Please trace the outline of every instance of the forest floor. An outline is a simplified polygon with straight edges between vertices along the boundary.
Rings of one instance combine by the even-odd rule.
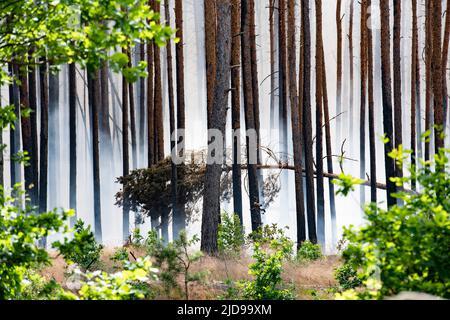
[[[298,300],[333,299],[336,282],[334,278],[334,270],[341,265],[340,258],[336,256],[326,256],[319,260],[306,263],[288,262],[284,263],[282,276],[286,285],[294,287]],[[245,255],[238,259],[223,259],[208,257],[203,257],[192,265],[190,272],[201,272],[205,274],[201,281],[189,283],[189,300],[212,300],[217,299],[225,295],[228,289],[227,280],[236,281],[253,279],[248,273],[248,266],[253,260]],[[54,279],[64,287],[66,287],[67,264],[62,257],[52,254],[52,265],[43,269],[41,273],[48,279]],[[113,272],[119,270],[118,264],[111,259],[115,251],[115,248],[105,248],[102,253],[102,258],[96,269]],[[175,289],[168,293],[161,287],[155,291],[155,299],[184,299],[183,291]],[[129,249],[131,259],[145,255],[137,249]],[[179,287],[183,288],[183,278],[179,277]]]

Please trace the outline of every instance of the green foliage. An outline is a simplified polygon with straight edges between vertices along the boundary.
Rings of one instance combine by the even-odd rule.
[[[184,231],[180,232],[179,238],[173,242],[166,245],[162,239],[158,237],[157,233],[154,231],[150,231],[147,240],[147,252],[155,261],[155,266],[160,269],[159,277],[162,280],[167,293],[173,288],[178,288],[177,279],[179,275],[183,275],[184,286],[183,290],[186,299],[189,299],[189,283],[199,281],[205,276],[205,272],[191,272],[192,264],[200,259],[204,255],[200,252],[190,252],[189,248],[194,245],[200,240],[195,235],[192,239],[188,239],[186,234]]]
[[[265,225],[261,227],[257,230],[249,234],[248,239],[249,243],[269,244],[274,240],[282,240],[286,238],[285,234],[285,230],[286,230],[290,229],[287,227],[283,228],[285,229],[279,228],[277,224],[274,224],[270,225]]]
[[[282,273],[282,267],[283,261],[291,257],[293,248],[293,242],[286,237],[280,236],[271,240],[267,248],[267,241],[259,242],[254,242],[254,251],[252,256],[255,261],[249,265],[249,274],[253,276],[255,280],[239,282],[238,286],[242,293],[242,295],[245,299],[260,300],[290,300],[294,298],[293,290],[290,288],[287,289],[283,288]]]
[[[320,259],[323,257],[320,244],[314,244],[310,241],[308,240],[301,244],[301,245],[297,253],[297,261],[302,262],[306,262],[315,261]]]
[[[39,272],[34,269],[28,269],[24,274],[22,282],[22,289],[20,294],[16,299],[23,300],[51,300],[56,298],[61,289],[60,285],[53,279],[49,280],[39,274]]]
[[[357,288],[358,287],[362,285],[362,281],[359,277],[357,272],[352,266],[348,264],[344,264],[343,266],[336,269],[335,272],[335,278],[339,285],[339,289],[340,291],[344,291]]]
[[[218,244],[219,252],[226,257],[238,257],[241,255],[242,249],[245,243],[245,237],[244,230],[242,226],[238,215],[234,214],[230,215],[225,213],[226,214],[222,214],[221,221],[218,230]]]
[[[141,247],[145,245],[145,239],[141,232],[139,228],[135,228],[132,232],[131,236],[130,234],[129,244],[135,247]]]
[[[339,188],[336,190],[336,194],[339,195],[348,196],[351,192],[355,191],[355,187],[358,185],[362,184],[364,181],[347,174],[341,173],[338,178],[331,181]]]
[[[89,226],[85,227],[83,221],[79,219],[75,225],[75,231],[73,237],[70,241],[66,237],[63,243],[58,241],[53,244],[54,248],[58,249],[68,263],[75,263],[80,266],[84,270],[91,270],[97,268],[103,246],[97,243],[94,235]]]
[[[50,260],[48,254],[45,249],[40,248],[36,245],[42,238],[47,237],[49,234],[67,230],[64,223],[74,212],[55,210],[48,213],[38,214],[26,201],[24,206],[18,204],[18,199],[24,198],[24,192],[20,189],[20,185],[16,185],[13,191],[17,198],[12,197],[5,192],[2,186],[0,186],[0,296],[0,300],[16,298],[20,296],[24,287],[23,279],[27,271],[36,267],[49,264]]]
[[[119,248],[118,247],[110,258],[112,261],[120,265],[120,266],[129,261],[129,254],[126,248],[122,247]]]
[[[378,299],[404,291],[417,291],[436,295],[446,298],[450,298],[450,218],[450,185],[449,162],[447,155],[448,150],[441,149],[435,157],[433,161],[423,162],[420,168],[409,167],[410,174],[401,179],[390,179],[399,185],[416,180],[419,187],[418,191],[401,191],[395,196],[403,202],[403,206],[394,206],[386,210],[372,203],[365,209],[367,224],[358,230],[351,228],[345,229],[345,237],[349,243],[343,254],[346,263],[356,270],[360,270],[359,278],[364,279],[365,291],[361,293],[354,291],[342,293],[339,298],[349,298]],[[398,151],[391,153],[397,162],[405,158],[403,153]]]
[[[144,75],[145,62],[141,62],[135,67],[128,67],[128,58],[116,53],[121,48],[128,48],[137,43],[148,41],[152,41],[161,46],[173,37],[174,31],[168,26],[160,25],[160,14],[153,11],[149,6],[147,0],[38,0],[38,6],[35,0],[4,0],[0,4],[3,19],[0,25],[0,63],[6,63],[20,57],[21,66],[34,65],[36,58],[47,57],[54,67],[67,63],[75,62],[89,70],[98,69],[104,61],[109,61],[113,70],[117,72],[123,72],[129,81],[134,81],[140,76]],[[0,85],[11,80],[11,76],[2,69],[0,76]]]
[[[153,268],[149,257],[144,258],[140,258],[134,263],[129,262],[125,263],[124,270],[116,273],[110,274],[101,271],[97,271],[89,273],[84,273],[78,269],[77,272],[83,279],[80,290],[75,294],[68,292],[61,292],[59,298],[61,299],[78,300],[131,300],[144,299],[150,294],[149,283],[150,280],[155,280],[158,270]]]

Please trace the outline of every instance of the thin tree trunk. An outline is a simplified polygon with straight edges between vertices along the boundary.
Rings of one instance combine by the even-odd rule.
[[[368,101],[369,123],[369,138],[370,160],[370,171],[371,193],[371,202],[376,204],[377,200],[377,160],[376,147],[375,124],[375,115],[374,92],[374,78],[373,47],[372,29],[367,27],[367,47],[368,89]],[[373,0],[367,0],[367,6],[371,7],[372,3],[370,2]]]
[[[147,70],[148,74],[147,81],[147,138],[148,168],[152,167],[156,162],[155,136],[154,115],[154,60],[153,43],[149,42],[147,45]]]
[[[39,183],[39,212],[43,213],[47,211],[48,164],[48,123],[49,101],[48,65],[42,57],[39,70],[40,92],[40,140]]]
[[[216,24],[216,0],[204,0],[205,28],[205,43],[206,65],[207,98],[207,111],[208,127],[211,120],[212,114],[212,107],[214,96],[215,81],[216,67],[216,54],[215,50],[216,32],[217,25]]]
[[[275,12],[276,0],[269,0],[269,25],[270,47],[270,80],[271,84],[270,97],[270,129],[274,129],[275,113],[275,105],[276,101],[275,97],[276,85],[276,52],[275,21]]]
[[[31,138],[31,152],[30,156],[33,176],[32,179],[32,183],[33,187],[30,192],[32,205],[34,206],[38,206],[39,198],[39,173],[38,169],[39,165],[38,154],[38,141],[37,136],[38,132],[37,125],[37,81],[36,66],[29,66],[28,80],[29,82],[29,107],[31,111],[30,116]]]
[[[129,175],[130,168],[129,159],[130,158],[129,151],[129,101],[130,103],[129,94],[129,84],[126,78],[123,75],[122,80],[122,154],[122,158],[123,176]],[[130,235],[130,208],[128,199],[128,195],[124,194],[123,217],[123,241],[126,242]],[[123,51],[130,58],[128,50],[123,49]]]
[[[100,100],[100,89],[99,72],[88,72],[89,102],[90,105],[92,128],[93,175],[93,187],[94,195],[93,193],[94,203],[94,227],[96,240],[101,243],[102,241],[101,209],[101,195],[100,176],[99,131],[99,119],[98,115]]]
[[[383,119],[385,136],[387,140],[385,144],[385,165],[387,189],[387,199],[389,208],[397,203],[393,195],[396,191],[395,183],[390,180],[391,177],[395,177],[395,164],[393,159],[389,155],[393,149],[393,137],[392,90],[391,83],[390,42],[390,17],[389,0],[380,0],[381,24],[381,37],[382,71],[382,85],[383,107]]]
[[[131,136],[132,156],[133,169],[137,169],[138,165],[138,152],[137,145],[136,122],[135,101],[134,88],[134,84],[131,82],[128,83],[129,89],[129,105],[130,111],[129,115]],[[128,52],[129,63],[129,67],[132,67],[132,59],[131,48]]]
[[[394,145],[397,150],[403,143],[402,126],[402,86],[401,63],[401,33],[402,11],[402,0],[394,0],[394,5],[393,48],[393,60],[394,100],[394,121],[395,141]],[[403,171],[402,166],[398,163],[396,163],[396,177],[403,177]]]
[[[425,51],[426,59],[425,57],[426,69],[426,95],[425,126],[425,132],[432,132],[432,101],[433,91],[432,68],[433,61],[432,55],[433,51],[432,44],[433,46],[432,27],[432,17],[431,19],[432,12],[431,8],[432,4],[432,0],[426,2],[426,43]],[[425,141],[425,159],[426,161],[430,160],[431,152],[431,137],[428,137]]]
[[[246,0],[241,0],[241,67],[242,71],[245,120],[247,132],[252,132],[256,133],[256,127],[254,113],[254,103],[252,87],[251,57],[250,40],[250,25],[251,21],[250,17],[249,2]],[[250,138],[247,134],[246,137],[248,170],[249,192],[252,229],[255,232],[261,225],[260,198],[257,171],[257,151],[254,145],[250,146]]]
[[[166,46],[167,69],[168,77],[168,86],[169,108],[169,115],[171,142],[171,153],[172,157],[171,166],[171,186],[172,208],[172,216],[174,220],[178,214],[177,210],[178,196],[177,191],[178,187],[177,174],[177,166],[174,161],[175,156],[177,152],[177,148],[175,140],[172,138],[176,136],[175,102],[174,99],[174,89],[173,70],[173,66],[172,45],[170,41]],[[165,6],[165,16],[166,24],[170,26],[170,17],[169,0],[165,0],[164,4]],[[176,233],[174,231],[174,236]]]
[[[76,211],[77,209],[77,129],[77,115],[76,104],[77,100],[76,67],[75,63],[70,63],[68,73],[69,87],[69,149],[70,164],[69,173],[69,204],[70,208]],[[76,219],[76,215],[71,220],[71,225],[74,226]]]
[[[323,98],[322,77],[324,73],[322,69],[323,65],[322,60],[323,60],[322,53],[323,53],[322,46],[322,0],[315,0],[316,14],[316,169],[317,199],[317,231],[318,241],[324,248],[325,244],[325,210],[324,187],[324,179],[323,175],[324,171],[323,157]]]
[[[22,141],[22,148],[24,153],[26,152],[31,159],[33,159],[32,133],[31,128],[31,121],[29,116],[23,116],[27,109],[28,110],[30,105],[29,100],[29,92],[27,72],[26,70],[21,70],[20,73],[20,104],[22,115],[21,119]],[[30,190],[29,195],[30,193],[31,203],[34,204],[35,199],[34,195],[36,186],[33,186],[34,173],[34,169],[33,164],[29,165],[24,165],[25,190]]]
[[[211,128],[219,130],[223,135],[225,134],[230,76],[231,48],[231,0],[217,0],[217,13],[218,27],[216,41],[216,50],[217,62],[213,107],[211,115]],[[205,179],[205,188],[203,200],[202,233],[201,250],[207,254],[214,255],[218,253],[217,236],[217,232],[220,219],[220,180],[222,172],[222,163],[207,164]]]
[[[418,102],[417,97],[418,99],[417,85],[420,84],[420,76],[417,72],[418,68],[421,68],[418,64],[419,60],[418,59],[418,34],[417,11],[417,0],[412,0],[412,56],[411,79],[411,126],[410,130],[411,138],[411,162],[413,173],[412,177],[414,177],[415,167],[417,163],[416,159],[417,153],[417,128],[417,120],[420,121],[420,118],[416,118],[417,112]],[[415,179],[413,178],[412,183],[412,189],[415,190],[417,184]]]
[[[280,151],[282,154],[281,156],[283,161],[287,161],[287,90],[287,45],[286,41],[287,37],[286,32],[286,0],[279,0],[279,8],[278,6],[279,16],[278,36],[279,44],[279,85],[278,89],[279,95],[279,113]]]
[[[175,20],[177,32],[176,35],[180,40],[175,46],[176,56],[176,67],[177,99],[177,128],[180,138],[177,142],[177,151],[180,158],[184,160],[185,156],[185,136],[184,132],[186,127],[185,120],[185,90],[184,67],[184,41],[183,14],[183,0],[175,0]],[[185,203],[179,199],[183,198],[179,196],[177,205],[177,216],[173,218],[174,237],[176,240],[179,236],[179,232],[186,229],[186,220]],[[179,179],[183,179],[182,172],[183,163],[178,168],[177,172]]]
[[[156,162],[159,162],[163,160],[165,156],[164,153],[164,127],[163,118],[162,85],[162,75],[161,64],[160,49],[158,45],[154,42],[154,65],[155,69],[154,96],[154,114],[155,126],[154,124],[156,145],[155,147],[156,151]],[[153,4],[155,12],[160,13],[160,2],[155,0]]]
[[[295,20],[295,0],[288,0],[288,33],[289,37],[288,42],[289,83],[289,92],[291,107],[292,136],[294,153],[295,179],[296,209],[297,245],[300,246],[306,239],[306,224],[304,198],[303,183],[302,152],[302,141],[298,99],[296,67],[296,43]]]
[[[233,187],[233,202],[234,212],[239,216],[241,224],[243,224],[242,193],[241,153],[241,126],[240,122],[241,102],[240,96],[241,92],[241,88],[240,72],[241,68],[240,63],[240,58],[241,46],[239,32],[240,34],[240,0],[233,0],[232,2],[231,23],[232,33],[231,74],[232,100],[232,124],[233,158],[233,167],[232,171]]]
[[[366,27],[367,13],[367,7],[366,0],[361,0],[361,9],[360,32],[360,54],[361,58],[360,67],[361,80],[360,93],[360,151],[360,178],[365,180],[366,172],[366,104],[367,82],[367,77],[366,73],[367,67],[366,31],[368,28]],[[361,187],[360,190],[360,204],[363,205],[365,204],[365,188]]]
[[[314,176],[313,157],[312,125],[311,90],[311,38],[309,4],[309,0],[301,0],[302,7],[301,8],[303,31],[303,37],[304,41],[303,50],[303,84],[302,95],[301,95],[303,103],[303,129],[305,156],[306,182],[307,213],[309,240],[314,243],[317,243],[317,236],[315,212]]]
[[[337,0],[336,9],[336,16],[337,38],[337,64],[336,87],[336,114],[339,115],[342,113],[342,79],[343,73],[342,68],[343,70],[342,63],[343,59],[342,38],[343,27],[342,24],[343,17],[341,12],[342,8],[342,0]],[[341,140],[342,123],[341,116],[336,121],[336,137],[339,144]]]
[[[146,113],[145,96],[146,78],[142,77],[139,80],[139,166],[142,167],[144,163],[145,145],[145,123],[146,119],[145,115]],[[142,42],[139,46],[139,55],[140,61],[145,61],[146,57],[145,50],[146,45]]]
[[[20,120],[21,116],[20,107],[20,93],[19,86],[17,81],[13,81],[9,87],[9,99],[11,104],[15,105],[14,111],[16,118],[14,123],[14,127],[10,126],[10,159],[12,159],[16,156],[19,151],[20,145]],[[16,161],[10,161],[11,188],[21,181],[21,171],[20,164]],[[16,64],[12,63],[9,66],[9,71],[13,76],[18,77],[19,76],[18,67]]]
[[[433,79],[434,109],[435,135],[435,153],[437,154],[441,148],[444,148],[444,135],[445,131],[444,124],[444,107],[442,69],[443,65],[441,64],[442,58],[442,4],[441,0],[432,0],[433,5],[432,10],[433,30],[432,28],[433,36],[433,67],[432,71]]]
[[[349,94],[349,134],[350,146],[352,147],[353,143],[354,125],[353,126],[354,120],[354,62],[354,53],[353,40],[354,18],[354,0],[349,0],[351,1],[350,8],[349,32],[348,34],[349,46],[349,60],[350,76],[350,80],[349,87],[350,85]]]
[[[444,32],[444,39],[442,53],[442,70],[443,76],[442,74],[443,91],[444,113],[444,122],[446,121],[448,113],[448,99],[449,101],[448,95],[447,80],[446,75],[447,77],[448,57],[449,52],[450,36],[450,1],[447,0],[446,13],[445,27]]]

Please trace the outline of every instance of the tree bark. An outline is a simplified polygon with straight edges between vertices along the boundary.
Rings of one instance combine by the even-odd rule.
[[[233,158],[233,167],[232,171],[233,187],[233,202],[234,212],[239,216],[241,224],[243,224],[242,193],[241,153],[241,119],[240,115],[241,111],[241,101],[240,97],[241,93],[241,87],[240,72],[241,68],[240,63],[241,53],[240,32],[240,0],[232,0],[231,22],[232,34],[231,72],[232,104],[232,124]]]
[[[300,246],[306,239],[306,224],[304,198],[303,183],[302,152],[302,144],[301,129],[299,113],[299,108],[297,86],[296,61],[296,43],[295,20],[295,0],[288,0],[288,33],[289,37],[288,42],[289,85],[289,94],[291,107],[292,138],[294,154],[295,180],[296,208],[297,245]]]
[[[230,76],[231,48],[231,0],[217,0],[217,13],[218,27],[216,39],[216,49],[217,63],[213,107],[211,114],[211,128],[219,130],[225,136],[226,119]],[[202,233],[201,250],[207,254],[214,255],[218,253],[217,238],[217,234],[220,217],[220,180],[222,172],[222,163],[207,164],[205,179],[205,190],[203,200]]]
[[[123,176],[129,175],[130,168],[129,159],[129,109],[129,85],[127,80],[123,75],[122,80],[122,154],[122,170]],[[130,210],[128,198],[128,195],[124,194],[123,217],[123,241],[126,242],[130,235]],[[130,59],[128,50],[123,49],[123,53],[127,54]]]
[[[401,63],[401,32],[402,10],[401,0],[394,0],[394,9],[393,44],[393,57],[394,93],[394,112],[395,148],[398,149],[403,144],[402,125],[402,86]],[[396,163],[396,177],[403,177],[403,171],[402,166],[398,163]]]
[[[43,213],[47,211],[48,164],[48,122],[49,100],[48,67],[47,63],[45,62],[45,58],[42,58],[39,70],[40,92],[40,140],[39,183],[39,212]]]
[[[311,31],[309,7],[310,3],[309,0],[302,0],[301,5],[301,10],[303,30],[303,85],[301,97],[303,102],[303,131],[305,160],[306,178],[307,217],[309,240],[314,243],[317,243],[317,236],[315,210],[314,178],[313,155],[312,123],[311,92]]]
[[[353,126],[354,120],[354,62],[354,50],[353,41],[354,19],[354,0],[351,0],[350,9],[349,30],[348,34],[349,46],[349,66],[350,70],[349,72],[350,76],[349,91],[349,136],[350,146],[354,145],[353,144],[354,124]]]
[[[256,132],[256,127],[254,113],[254,103],[252,87],[251,57],[250,40],[250,25],[251,21],[250,17],[249,2],[246,0],[242,0],[241,3],[241,59],[243,86],[243,90],[246,130]],[[250,206],[251,214],[252,230],[255,231],[262,225],[261,218],[259,192],[259,188],[257,172],[257,163],[252,163],[252,158],[257,160],[257,152],[256,148],[251,149],[249,135],[246,135],[248,169],[249,190]]]
[[[36,66],[30,65],[29,68],[28,78],[29,84],[29,107],[31,111],[30,116],[31,138],[31,152],[30,156],[33,176],[32,181],[33,188],[30,190],[31,200],[33,206],[38,206],[39,190],[39,173],[38,169],[39,165],[38,151],[38,141],[37,134],[38,136],[37,119],[37,81]],[[31,52],[32,55],[32,49]]]
[[[336,16],[337,38],[337,64],[336,87],[336,114],[339,115],[342,113],[342,79],[343,73],[342,68],[343,70],[342,63],[343,59],[342,38],[343,27],[342,24],[343,17],[341,12],[342,8],[342,0],[337,0],[336,9]],[[336,137],[339,144],[341,140],[342,123],[341,116],[336,121]]]
[[[77,209],[77,140],[77,118],[76,101],[77,103],[76,65],[72,62],[69,66],[68,74],[69,86],[69,145],[70,143],[69,150],[70,165],[69,172],[69,204],[70,208],[76,211]],[[74,226],[76,219],[75,215],[71,220],[71,225]]]
[[[204,0],[205,28],[205,37],[206,71],[207,93],[207,114],[208,128],[211,121],[212,113],[212,108],[214,96],[215,81],[216,67],[216,54],[215,50],[216,32],[217,27],[216,22],[216,0]]]
[[[367,80],[367,62],[366,33],[368,28],[366,27],[367,13],[367,7],[366,0],[361,0],[361,9],[360,32],[360,54],[361,58],[360,67],[361,80],[360,93],[360,162],[360,178],[365,180],[366,172],[366,114]],[[361,187],[360,190],[360,204],[365,204],[365,188]]]
[[[387,186],[387,198],[388,206],[390,207],[396,204],[396,199],[392,196],[396,191],[396,186],[390,179],[391,177],[395,177],[395,164],[393,159],[388,155],[393,151],[394,136],[392,118],[393,118],[392,111],[392,88],[391,83],[390,42],[390,17],[389,0],[380,0],[381,24],[381,36],[382,82],[383,110],[383,120],[385,136],[388,141],[385,144],[385,166]]]

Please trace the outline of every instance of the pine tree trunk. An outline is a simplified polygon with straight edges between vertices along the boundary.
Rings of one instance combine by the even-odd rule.
[[[354,50],[353,41],[354,19],[354,0],[349,0],[351,1],[350,8],[349,33],[348,31],[349,49],[349,66],[350,70],[349,97],[349,136],[350,148],[352,148],[354,139],[353,140],[354,130],[354,124],[353,126],[354,120]]]
[[[444,32],[444,37],[442,53],[442,70],[443,76],[442,74],[443,91],[444,113],[444,122],[447,121],[448,109],[448,100],[449,102],[447,83],[447,78],[448,59],[450,39],[450,1],[447,0],[446,15],[445,25]]]
[[[130,158],[129,151],[129,90],[129,86],[128,82],[124,76],[122,78],[122,154],[122,170],[123,176],[129,175],[130,168],[129,159]],[[126,242],[130,235],[130,208],[128,199],[128,195],[124,194],[123,213],[123,241]],[[124,53],[128,54],[127,50],[123,49]]]
[[[392,96],[391,76],[390,49],[390,17],[389,0],[380,0],[381,24],[381,32],[382,76],[383,115],[383,120],[385,136],[387,140],[385,144],[385,165],[387,189],[387,200],[389,208],[397,203],[393,195],[396,191],[396,186],[390,179],[391,177],[395,177],[395,167],[394,160],[389,155],[393,149],[393,145],[394,141],[393,136],[394,135],[393,131]]]
[[[39,183],[39,212],[43,213],[47,211],[48,175],[48,123],[49,101],[48,67],[47,63],[45,62],[45,58],[42,58],[39,70],[40,92],[40,140]]]
[[[94,223],[95,237],[98,242],[102,242],[101,210],[101,195],[100,176],[99,131],[99,121],[98,116],[100,100],[100,89],[99,72],[88,72],[88,82],[89,100],[91,116],[93,164],[93,187],[94,195],[93,193],[94,203]]]
[[[432,69],[433,59],[432,55],[433,51],[432,44],[433,46],[432,25],[432,17],[431,19],[432,11],[432,0],[426,2],[426,43],[425,52],[426,74],[426,95],[425,100],[426,104],[425,117],[425,132],[432,132],[432,102],[433,90]],[[430,160],[431,152],[431,136],[425,140],[425,159],[426,161]]]
[[[402,3],[401,5],[402,0],[394,0],[394,9],[393,50],[393,58],[394,92],[394,118],[395,142],[394,146],[398,149],[403,144],[402,125],[402,86],[401,63],[401,39]],[[403,170],[400,164],[396,163],[396,177],[403,177]]]
[[[239,217],[242,225],[243,223],[242,194],[241,152],[241,119],[240,115],[241,111],[241,100],[240,98],[241,90],[240,69],[241,71],[240,60],[241,45],[239,36],[240,30],[240,0],[233,0],[232,2],[231,23],[232,33],[231,74],[232,102],[232,124],[233,158],[232,178],[233,180],[233,203],[234,211]]]
[[[276,101],[275,97],[276,85],[276,54],[277,48],[276,50],[275,23],[275,14],[276,0],[269,0],[269,25],[270,47],[270,84],[271,88],[270,93],[270,130],[274,129],[275,125],[275,105]]]
[[[69,204],[70,208],[76,211],[77,209],[77,129],[77,116],[76,101],[77,103],[76,65],[72,62],[69,66],[68,74],[69,86],[69,142],[70,146],[69,155],[70,159],[69,178]],[[76,215],[71,220],[72,227],[74,225],[76,220]]]
[[[342,110],[342,81],[343,71],[342,63],[343,59],[342,36],[343,28],[342,23],[343,17],[341,12],[342,8],[342,0],[337,0],[336,9],[336,16],[337,38],[337,64],[336,87],[336,113],[338,117],[336,121],[336,141],[341,142],[342,124],[341,116]]]
[[[154,127],[155,131],[155,137],[156,143],[155,147],[156,153],[156,162],[159,162],[163,160],[165,156],[164,153],[164,125],[163,121],[162,82],[162,74],[161,65],[160,48],[155,42],[153,47],[154,53],[154,65],[155,69],[154,96],[154,111],[155,123]],[[155,0],[153,4],[155,12],[160,13],[160,2]]]
[[[417,151],[417,137],[416,135],[417,119],[420,123],[420,118],[416,118],[417,112],[418,102],[417,98],[418,98],[417,84],[421,85],[420,84],[420,75],[418,79],[417,69],[421,67],[418,64],[419,60],[418,59],[418,34],[417,11],[417,0],[412,0],[412,55],[411,78],[411,124],[410,131],[411,137],[411,166],[412,164],[411,170],[415,171]],[[412,184],[412,189],[415,190],[417,184],[415,179],[413,177]]]
[[[172,160],[174,160],[177,150],[176,141],[175,143],[174,137],[176,137],[176,127],[175,110],[174,91],[173,70],[173,66],[172,45],[170,41],[166,46],[167,69],[168,79],[169,114],[170,129],[171,141],[171,150]],[[177,210],[178,196],[177,191],[178,187],[177,174],[177,167],[174,161],[171,161],[171,186],[172,208],[172,216],[174,220],[178,214]],[[165,6],[165,21],[167,25],[170,25],[170,17],[169,0],[165,0],[164,4]],[[177,235],[176,229],[172,234]]]
[[[136,122],[135,101],[134,88],[134,84],[131,82],[128,83],[129,89],[129,100],[130,114],[129,112],[130,124],[131,138],[133,169],[137,169],[138,165],[138,152],[137,145]],[[132,59],[131,48],[128,52],[129,63],[129,67],[132,67]]]
[[[216,54],[215,50],[216,32],[216,0],[204,0],[205,28],[205,37],[206,71],[207,93],[207,115],[208,127],[211,120],[212,114],[211,115],[214,96],[216,65]]]
[[[147,80],[147,146],[148,168],[152,167],[156,162],[155,136],[154,115],[154,60],[153,43],[149,42],[147,45],[147,71],[148,75]]]
[[[250,25],[251,21],[250,17],[249,2],[246,0],[241,0],[241,58],[242,59],[241,64],[243,84],[243,90],[245,117],[245,120],[247,132],[252,132],[256,133],[256,127],[254,113],[254,103],[252,87],[252,79],[250,39]],[[251,161],[257,158],[257,151],[255,146],[250,146],[250,140],[248,134],[246,137],[249,187],[249,192],[251,216],[252,230],[255,231],[262,225],[261,219],[258,178],[257,173],[257,161]]]
[[[288,42],[289,85],[289,93],[291,108],[292,137],[294,153],[295,179],[296,211],[297,246],[300,246],[306,239],[306,224],[304,198],[303,183],[302,152],[302,144],[301,129],[299,113],[299,108],[297,86],[296,63],[296,43],[295,20],[295,0],[288,0],[288,33],[289,37]]]
[[[307,214],[308,226],[309,240],[314,243],[317,243],[317,236],[315,212],[314,176],[313,157],[312,120],[311,95],[311,41],[310,6],[309,0],[302,0],[301,4],[301,8],[303,31],[303,85],[301,97],[303,102],[303,131],[305,159],[306,181]]]
[[[217,27],[216,46],[217,66],[216,71],[214,96],[210,127],[218,130],[225,136],[226,120],[230,75],[231,49],[231,0],[217,0]],[[216,163],[214,164],[207,164],[205,179],[205,188],[203,200],[202,233],[201,250],[207,254],[214,255],[218,253],[217,234],[220,217],[220,180],[222,172],[222,163]]]
[[[287,37],[286,32],[286,0],[279,0],[279,8],[278,6],[279,16],[278,36],[279,44],[279,84],[278,88],[279,96],[279,116],[280,150],[282,159],[281,160],[285,162],[287,161],[287,95],[287,45],[286,41]]]
[[[366,28],[367,36],[367,62],[368,74],[367,72],[368,80],[368,102],[369,124],[369,138],[370,160],[370,174],[371,196],[371,202],[376,204],[377,200],[377,161],[376,146],[375,123],[375,115],[374,92],[374,78],[373,45],[372,28]],[[372,3],[370,2],[373,0],[367,0],[367,6],[371,7]]]
[[[444,148],[444,135],[445,131],[444,124],[444,106],[442,70],[443,66],[441,63],[442,59],[442,4],[441,0],[432,0],[433,5],[432,13],[433,27],[432,31],[433,35],[433,69],[432,69],[434,104],[435,139],[435,153],[437,154],[441,148]]]
[[[177,127],[178,133],[181,137],[177,142],[177,149],[178,155],[181,159],[185,159],[185,136],[184,131],[186,127],[185,120],[185,89],[184,66],[184,41],[183,14],[183,0],[175,0],[175,22],[177,31],[176,36],[181,40],[175,45],[176,57],[176,67],[177,99]],[[179,232],[186,229],[186,219],[185,204],[182,200],[182,196],[178,198],[177,209],[177,216],[173,218],[173,227],[175,231],[174,236],[175,239],[179,237]],[[180,180],[184,179],[182,175],[184,163],[178,167],[177,173]]]
[[[30,191],[31,201],[34,206],[37,206],[39,201],[39,173],[38,169],[39,165],[38,151],[38,141],[37,134],[38,136],[37,119],[37,81],[36,66],[30,65],[29,68],[28,78],[29,84],[29,107],[31,111],[30,115],[31,137],[31,152],[30,156],[33,176],[32,181],[33,188]]]
[[[145,134],[146,126],[145,128],[146,116],[145,118],[146,113],[145,96],[146,78],[142,77],[139,80],[139,166],[142,167],[144,163],[145,145]],[[145,49],[146,47],[144,43],[139,44],[139,55],[140,61],[145,61],[146,57]]]
[[[10,103],[15,105],[14,111],[16,118],[14,123],[14,127],[10,126],[10,159],[12,159],[16,156],[19,151],[21,134],[20,129],[20,120],[21,116],[20,107],[20,93],[19,86],[17,81],[13,81],[9,87],[9,99]],[[12,188],[21,181],[21,171],[20,164],[16,161],[10,161],[10,166],[11,186]],[[9,72],[16,77],[20,76],[19,75],[18,66],[12,62],[9,66]]]
[[[365,180],[366,174],[366,104],[367,82],[367,64],[366,31],[368,28],[366,27],[367,13],[367,7],[366,0],[361,0],[360,40],[360,54],[361,58],[360,67],[361,80],[360,93],[360,158],[360,178]],[[362,205],[365,204],[365,187],[360,187],[360,202]]]

